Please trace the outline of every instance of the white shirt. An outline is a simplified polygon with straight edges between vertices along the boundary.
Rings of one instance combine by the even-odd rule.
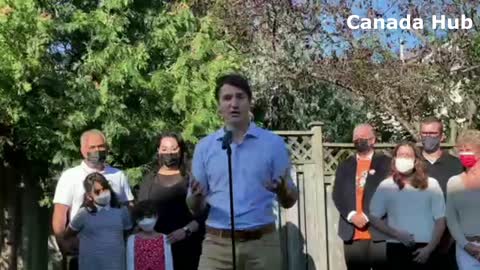
[[[71,221],[84,201],[84,188],[83,183],[87,175],[97,171],[89,167],[88,167],[86,163],[82,161],[81,165],[65,170],[58,180],[53,201],[54,204],[62,204],[70,207],[70,213],[69,215]],[[99,172],[104,175],[109,182],[113,190],[118,197],[119,202],[124,202],[133,201],[134,198],[129,185],[127,176],[120,170],[107,165],[103,171]]]

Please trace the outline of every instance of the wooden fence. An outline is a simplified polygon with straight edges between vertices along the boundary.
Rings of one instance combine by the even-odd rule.
[[[293,177],[299,189],[299,201],[293,208],[285,210],[280,208],[279,223],[281,231],[284,265],[283,270],[346,270],[343,254],[343,243],[337,235],[337,230],[339,214],[335,207],[331,198],[335,171],[339,163],[355,153],[354,143],[322,143],[322,122],[315,122],[310,125],[310,130],[302,131],[275,131],[284,138],[289,148],[293,166]],[[455,124],[451,123],[451,133],[449,142],[441,146],[452,150],[456,132]],[[395,144],[376,144],[375,149],[389,155]]]

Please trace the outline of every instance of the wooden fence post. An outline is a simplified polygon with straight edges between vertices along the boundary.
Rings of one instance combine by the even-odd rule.
[[[450,128],[450,132],[448,140],[449,143],[455,145],[458,133],[458,127],[456,121],[452,119],[451,118],[449,122]]]
[[[309,208],[305,212],[307,243],[307,254],[311,259],[307,258],[308,266],[308,270],[321,269],[328,269],[328,257],[326,221],[325,188],[323,161],[323,155],[322,122],[313,122],[308,125],[313,134],[311,140],[312,159],[313,163],[306,166],[305,175],[305,205]]]

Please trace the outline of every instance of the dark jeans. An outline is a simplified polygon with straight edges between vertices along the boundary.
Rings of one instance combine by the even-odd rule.
[[[453,270],[458,270],[458,267],[456,259],[456,244],[454,243],[447,249],[449,250],[441,250],[437,249],[432,255],[432,260],[433,267],[436,269]]]
[[[425,247],[428,243],[416,243],[413,247],[408,247],[400,243],[387,243],[387,257],[389,265],[389,269],[396,270],[434,270],[434,259],[437,255],[433,252],[425,264],[421,264],[414,261],[415,256],[413,254],[417,249]],[[441,269],[446,269],[442,267]]]
[[[447,228],[444,233],[439,244],[436,249],[434,253],[433,261],[435,269],[458,270],[456,259],[456,244],[453,240]]]
[[[202,248],[203,235],[193,234],[190,238],[177,242],[171,245],[172,253],[174,268],[176,270],[197,270]]]
[[[344,242],[344,255],[347,267],[348,270],[368,270],[372,269],[376,270],[387,269],[386,254],[386,245],[384,241],[358,240],[356,241],[352,241]]]
[[[78,256],[68,255],[64,255],[63,264],[63,270],[77,270],[79,269],[79,265]]]

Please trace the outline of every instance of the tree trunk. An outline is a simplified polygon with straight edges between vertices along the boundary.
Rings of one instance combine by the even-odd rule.
[[[22,221],[21,212],[21,192],[18,186],[18,181],[19,177],[11,167],[7,167],[6,171],[7,189],[9,193],[8,204],[8,211],[10,218],[8,227],[9,229],[9,234],[7,244],[9,248],[8,260],[9,270],[18,270],[18,252],[20,245],[21,225]]]
[[[3,164],[3,160],[0,160],[0,252],[2,251],[5,243],[5,232],[6,234],[5,227],[6,229],[5,222],[6,203],[7,199],[7,191],[8,193],[6,182],[5,168]]]
[[[47,166],[41,162],[37,162],[29,161],[23,152],[8,148],[4,155],[9,164],[5,163],[0,164],[0,208],[6,208],[6,221],[7,227],[3,227],[3,231],[8,230],[8,238],[5,246],[2,246],[5,256],[0,263],[0,269],[5,269],[14,270],[21,269],[44,270],[48,270],[48,238],[50,230],[49,220],[50,218],[49,209],[40,207],[39,203],[42,193],[40,182],[41,176],[45,177],[48,173]]]
[[[38,175],[31,171],[32,166],[29,165],[28,168],[23,169],[25,187],[23,197],[23,238],[23,247],[22,252],[24,260],[24,269],[33,270],[48,270],[48,246],[49,224],[49,215],[47,207],[40,207],[39,202],[41,194],[41,189],[38,184],[39,182]]]

